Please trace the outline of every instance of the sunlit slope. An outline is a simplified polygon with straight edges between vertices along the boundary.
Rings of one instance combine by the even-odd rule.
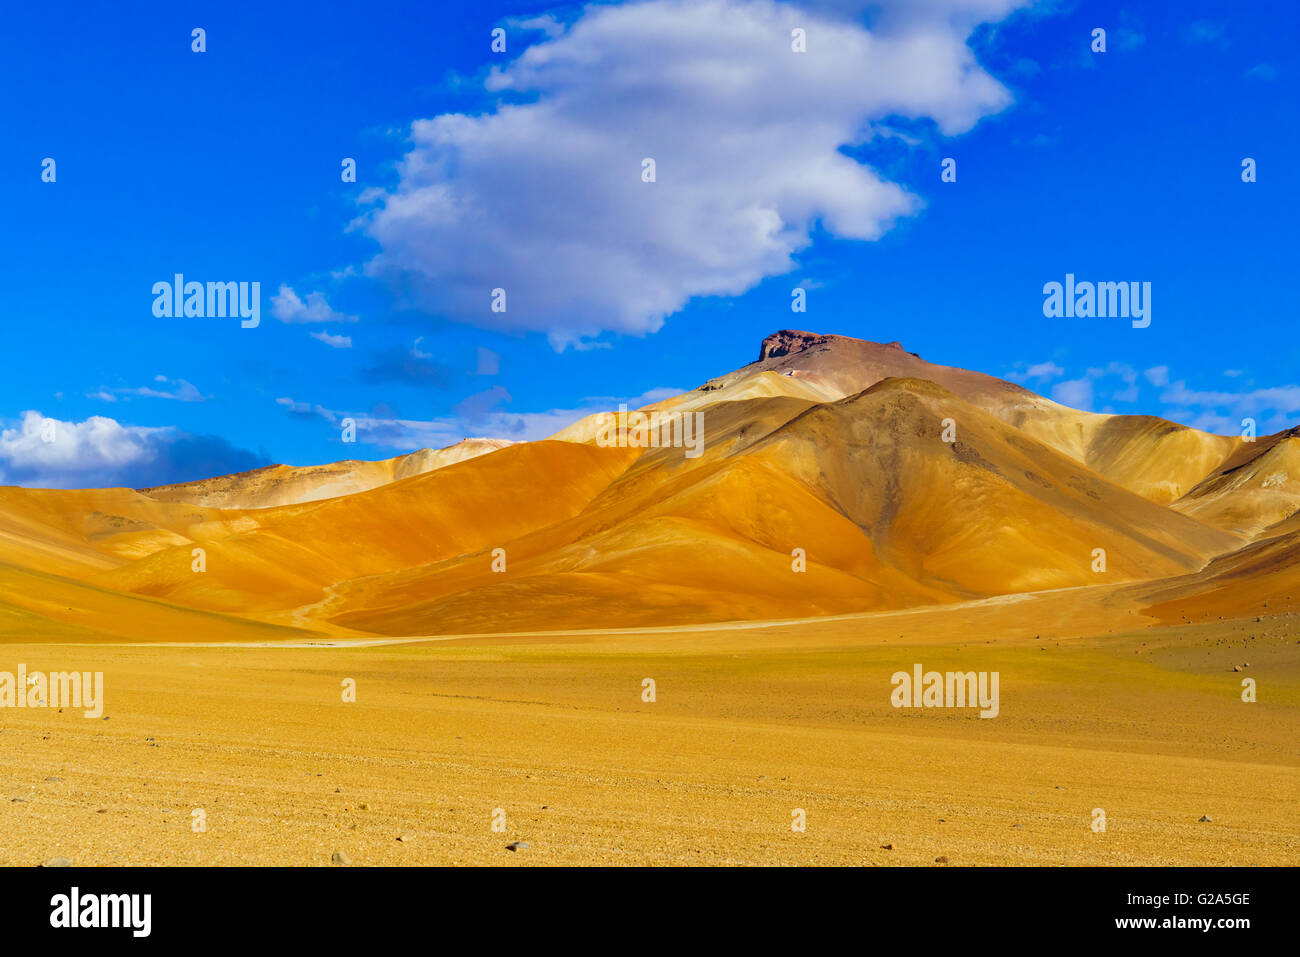
[[[824,500],[765,463],[741,457],[694,470],[658,487],[607,495],[604,503],[571,520],[511,543],[506,573],[489,573],[490,555],[479,553],[391,576],[355,582],[336,590],[329,620],[342,626],[385,633],[424,633],[504,627],[573,628],[598,620],[608,627],[816,615],[875,608],[893,608],[952,600],[946,592],[919,585],[876,559],[869,537]]]
[[[240,513],[158,501],[128,489],[52,490],[0,487],[0,561],[55,574],[79,577],[115,567],[167,548],[220,538],[240,529],[255,527],[255,522]]]
[[[1262,539],[1212,561],[1200,572],[1138,591],[1143,613],[1166,621],[1199,620],[1267,615],[1300,610],[1300,530]]]
[[[212,613],[100,587],[51,574],[0,564],[0,642],[88,642],[113,641],[182,642],[274,642],[311,640],[326,634],[350,634],[345,630],[319,622],[304,631],[255,621],[233,615]]]
[[[1248,443],[1238,439],[1235,451],[1210,475],[1174,504],[1173,508],[1207,523],[1249,535],[1267,534],[1265,530],[1300,511],[1300,429],[1292,429]]]
[[[1107,479],[1154,501],[1168,503],[1184,494],[1214,470],[1239,443],[1237,439],[1209,434],[1154,417],[1094,414],[1068,408],[1010,382],[978,372],[928,362],[896,343],[883,344],[849,337],[784,330],[764,339],[759,360],[705,384],[686,401],[695,407],[761,388],[833,401],[857,394],[887,378],[918,378],[937,383],[963,399],[1084,464]]]
[[[974,596],[1097,583],[1107,580],[1092,570],[1094,548],[1105,548],[1108,579],[1143,578],[1198,568],[1206,559],[1240,543],[1240,538],[1189,520],[1111,483],[931,382],[892,378],[840,403],[815,407],[755,447],[752,454],[766,458],[823,495],[871,537],[880,558],[922,582]],[[943,442],[943,422],[952,419],[956,441]]]
[[[175,485],[141,489],[141,493],[160,501],[190,503],[219,508],[251,509],[309,502],[366,491],[394,481],[424,473],[503,448],[511,443],[507,440],[470,438],[441,450],[423,449],[387,460],[373,461],[348,460],[317,466],[297,467],[275,465],[251,471]]]
[[[618,626],[821,614],[896,608],[1016,592],[1174,575],[1198,569],[1209,556],[1240,545],[1241,538],[1200,524],[1120,488],[932,383],[891,378],[858,396],[788,416],[798,402],[736,403],[719,411],[742,420],[766,411],[766,425],[749,433],[736,422],[720,422],[722,444],[694,466],[675,449],[651,450],[574,518],[511,542],[507,572],[491,573],[487,551],[340,586],[321,611],[335,624],[384,633],[425,633],[505,627],[566,628],[593,621]],[[958,422],[957,442],[942,441],[942,420]],[[1106,571],[1093,571],[1095,548],[1106,550]]]
[[[635,450],[606,449],[556,442],[542,442],[508,447],[495,453],[350,496],[260,512],[258,526],[209,545],[202,574],[193,570],[190,548],[184,546],[159,552],[131,565],[96,576],[96,584],[213,610],[259,612],[291,608],[321,600],[331,585],[354,578],[383,573],[501,544],[574,515],[625,467]]]
[[[1096,417],[1081,459],[1092,469],[1110,480],[1155,502],[1167,504],[1179,498],[1220,465],[1239,444],[1240,439],[1207,433],[1153,416],[1110,415]],[[1027,426],[1026,431],[1038,435],[1040,430]]]

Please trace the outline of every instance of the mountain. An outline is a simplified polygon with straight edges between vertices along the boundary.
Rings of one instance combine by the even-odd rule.
[[[589,416],[544,441],[514,444],[479,439],[387,460],[298,468],[282,466],[162,488],[79,491],[0,489],[0,606],[29,629],[37,618],[100,635],[140,629],[155,637],[169,620],[209,633],[236,619],[281,633],[402,635],[633,626],[794,618],[943,605],[1040,590],[1105,586],[1149,621],[1226,608],[1243,615],[1300,575],[1294,433],[1248,443],[1145,416],[1101,415],[1073,410],[992,376],[928,362],[898,345],[783,329],[762,341],[758,360],[642,411],[700,415],[704,440],[697,456],[672,445],[642,448],[607,444],[609,416]]]

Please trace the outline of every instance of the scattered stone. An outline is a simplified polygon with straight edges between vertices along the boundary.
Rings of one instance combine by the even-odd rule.
[[[530,844],[523,842],[513,842],[505,846],[507,850],[514,851],[530,848]]]
[[[43,867],[66,867],[71,866],[71,861],[65,857],[57,856],[44,861],[40,866]]]
[[[1212,822],[1212,818],[1207,815],[1203,815],[1199,818],[1199,822],[1209,823]]]
[[[335,851],[331,857],[331,863],[338,865],[345,866],[349,865],[353,862],[347,854],[342,851]]]
[[[366,811],[370,809],[368,803],[363,802],[358,805],[358,810]]]
[[[949,863],[949,859],[945,856],[940,856],[935,859],[935,863],[940,864],[945,864]]]
[[[1233,666],[1233,671],[1235,672],[1239,672],[1242,670],[1240,666],[1236,665]]]

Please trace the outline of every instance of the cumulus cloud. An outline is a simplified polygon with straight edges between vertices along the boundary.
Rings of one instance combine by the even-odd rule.
[[[176,429],[125,425],[110,417],[92,416],[81,422],[61,421],[29,409],[14,425],[0,429],[0,483],[33,487],[58,488],[145,487],[183,482],[270,465],[267,457],[237,448],[218,436],[196,436]]]
[[[392,280],[417,307],[480,326],[546,332],[557,350],[609,331],[637,335],[652,332],[693,297],[742,294],[766,277],[789,272],[819,226],[838,238],[871,241],[922,206],[917,197],[841,151],[869,139],[882,119],[933,122],[942,135],[958,135],[1011,102],[1008,91],[979,66],[965,40],[977,21],[1004,16],[1019,0],[930,0],[920,3],[823,3],[814,10],[768,0],[648,0],[616,6],[590,5],[569,25],[547,22],[547,34],[513,61],[488,73],[486,89],[502,98],[496,110],[479,115],[446,114],[414,122],[396,187],[363,192],[362,202],[374,205],[352,224],[380,244],[365,272]],[[806,31],[807,53],[791,52],[791,31]],[[498,287],[507,292],[505,312],[491,311],[491,293]],[[655,160],[656,182],[642,182],[644,158]],[[859,15],[870,6],[878,8],[870,30]]]
[[[357,317],[340,313],[333,309],[319,291],[309,292],[305,300],[300,297],[292,287],[281,283],[277,294],[271,298],[271,311],[274,318],[287,323],[308,323],[349,322],[356,321]]]

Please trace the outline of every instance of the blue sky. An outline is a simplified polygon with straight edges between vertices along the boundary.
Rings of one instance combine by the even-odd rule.
[[[10,80],[0,101],[7,224],[0,300],[8,357],[0,387],[0,483],[145,486],[278,462],[379,458],[472,435],[539,439],[585,413],[688,388],[754,359],[762,336],[787,326],[901,343],[929,360],[1009,377],[1078,408],[1156,414],[1225,433],[1250,414],[1266,433],[1300,422],[1295,295],[1297,6],[1292,3],[1026,3],[1010,0],[645,3],[550,7],[540,3],[287,3],[218,11],[199,4],[25,5],[9,12],[0,47]],[[1139,330],[1123,319],[1045,318],[1042,287],[1070,272],[1082,280],[1151,282],[1152,325]],[[190,280],[260,282],[261,325],[244,330],[237,319],[155,317],[151,286],[180,272]],[[360,422],[356,445],[340,441],[342,417]],[[791,314],[790,292],[806,286],[808,313]],[[806,30],[806,53],[790,50],[790,25]],[[957,182],[939,181],[944,157],[957,160]],[[508,293],[505,313],[490,311],[491,288]],[[656,158],[656,182],[642,182],[641,158]],[[356,159],[357,183],[340,180],[343,158]],[[1241,182],[1244,157],[1257,161],[1257,182]],[[58,442],[40,441],[44,420],[57,420]],[[1090,51],[1094,28],[1107,30],[1105,53]],[[191,51],[193,28],[206,30],[206,52]],[[495,27],[505,29],[506,52],[490,50]],[[44,158],[55,159],[55,182],[41,181]]]

